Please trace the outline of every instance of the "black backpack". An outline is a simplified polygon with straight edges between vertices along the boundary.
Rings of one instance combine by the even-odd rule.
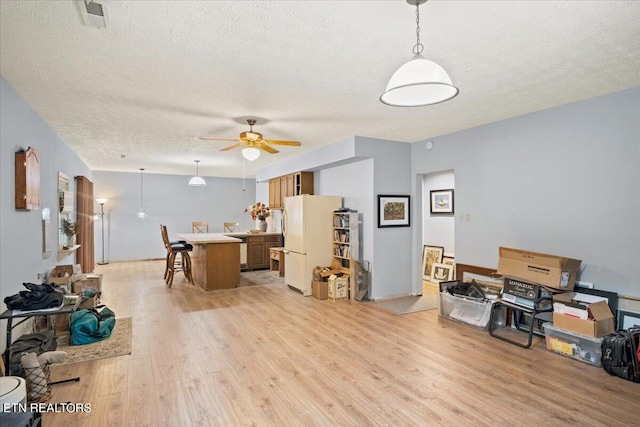
[[[602,365],[605,371],[611,375],[615,375],[624,379],[636,382],[640,382],[640,362],[638,359],[638,348],[640,345],[640,327],[634,327],[627,330],[619,330],[611,334],[604,337],[602,343]]]

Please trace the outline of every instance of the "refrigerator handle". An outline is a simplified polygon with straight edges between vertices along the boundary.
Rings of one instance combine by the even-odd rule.
[[[287,235],[287,211],[285,210],[283,210],[282,219],[282,230],[284,238],[286,239]]]

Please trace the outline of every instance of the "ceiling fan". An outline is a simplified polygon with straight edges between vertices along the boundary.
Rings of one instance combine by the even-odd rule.
[[[245,132],[240,132],[239,139],[217,138],[200,137],[201,140],[224,141],[236,141],[237,143],[221,149],[220,151],[226,151],[241,147],[246,147],[243,151],[243,155],[249,160],[255,160],[259,155],[258,148],[272,154],[278,153],[279,151],[269,145],[297,146],[301,146],[300,141],[271,140],[263,139],[263,135],[261,133],[253,131],[252,127],[256,124],[256,119],[246,119],[247,122],[250,127],[250,130]],[[257,154],[253,159],[248,158],[245,150],[248,148],[253,149]]]

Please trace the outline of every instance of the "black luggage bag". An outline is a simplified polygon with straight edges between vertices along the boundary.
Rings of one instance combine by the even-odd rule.
[[[602,365],[605,371],[611,375],[615,375],[624,379],[636,382],[640,382],[640,363],[638,355],[638,348],[640,345],[640,327],[634,327],[626,330],[619,330],[611,334],[604,337],[602,343]]]

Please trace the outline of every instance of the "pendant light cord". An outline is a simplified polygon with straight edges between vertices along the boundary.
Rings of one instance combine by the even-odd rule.
[[[417,39],[416,43],[413,48],[413,52],[415,55],[419,55],[423,52],[424,48],[420,41],[420,21],[419,6],[419,2],[420,1],[416,0],[416,39]]]
[[[141,212],[143,209],[143,173],[144,169],[141,168],[140,170],[141,172]]]

